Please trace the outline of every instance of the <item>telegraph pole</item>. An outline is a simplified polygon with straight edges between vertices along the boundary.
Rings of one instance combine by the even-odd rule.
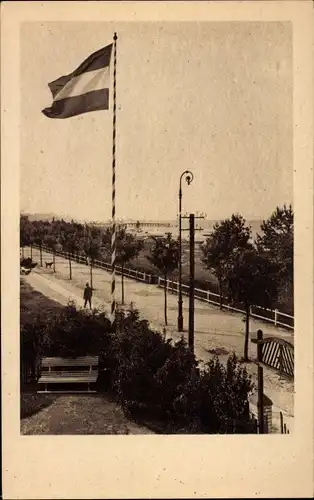
[[[194,214],[190,214],[189,219],[190,246],[190,273],[189,296],[189,347],[194,354],[194,295],[195,263],[195,218]]]
[[[202,231],[202,228],[195,228],[195,219],[204,219],[204,215],[196,216],[193,213],[188,216],[182,217],[183,218],[189,219],[189,228],[190,254],[190,266],[189,289],[189,320],[188,343],[189,347],[192,353],[194,353],[194,305],[195,273],[195,231]]]
[[[263,371],[263,367],[261,366],[263,354],[262,355],[263,343],[263,334],[262,330],[257,330],[257,351],[258,373],[258,416],[259,434],[264,434],[265,429],[264,428],[264,388]]]

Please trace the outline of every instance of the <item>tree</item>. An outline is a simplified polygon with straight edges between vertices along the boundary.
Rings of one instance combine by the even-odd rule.
[[[248,248],[251,235],[251,228],[246,226],[245,220],[241,215],[233,214],[231,218],[222,221],[214,224],[212,232],[201,247],[202,253],[202,257],[201,261],[203,266],[214,274],[218,281],[220,301],[220,307],[222,310],[222,286],[225,275],[225,270],[228,260],[235,250],[246,249]]]
[[[86,256],[90,259],[90,286],[93,287],[93,277],[92,270],[96,259],[100,256],[100,252],[102,243],[102,240],[100,232],[98,228],[86,226],[84,233],[84,237],[83,246]]]
[[[68,253],[69,269],[69,278],[71,281],[72,277],[72,272],[71,257],[76,253],[79,248],[79,242],[78,237],[75,231],[72,230],[67,232],[66,231],[62,233],[60,238],[61,240],[62,246],[64,251]]]
[[[167,233],[167,236],[162,238],[153,238],[154,242],[151,251],[151,255],[147,257],[150,262],[160,271],[164,279],[164,312],[165,324],[167,327],[167,280],[169,275],[178,267],[179,259],[179,245],[177,240],[173,240],[171,233]]]
[[[48,231],[48,229],[50,225],[49,221],[33,221],[32,226],[33,226],[32,235],[32,242],[33,242],[39,246],[40,254],[40,266],[42,267],[43,264],[42,259],[42,246],[44,241],[44,237],[45,237]]]
[[[137,257],[143,247],[143,241],[135,236],[127,232],[126,229],[121,227],[116,234],[116,263],[121,266],[121,277],[122,299],[122,304],[124,304],[124,270],[126,263]],[[111,238],[112,228],[107,228],[106,232],[103,235],[103,241],[105,248],[104,252],[104,256],[105,260],[110,261],[111,251]]]
[[[292,284],[293,280],[293,252],[294,230],[294,215],[291,205],[288,206],[284,205],[283,208],[276,207],[276,209],[267,220],[264,220],[261,225],[262,234],[256,236],[256,245],[260,253],[264,254],[273,262],[278,266],[279,273],[278,278],[281,284],[290,283]]]
[[[116,246],[116,252],[117,256],[116,259],[117,263],[121,265],[121,276],[122,298],[122,304],[124,304],[124,270],[125,264],[129,262],[133,259],[137,257],[143,247],[143,241],[131,234],[127,233],[125,229],[120,229],[117,235]]]
[[[250,249],[244,250],[235,249],[232,258],[229,258],[226,268],[226,281],[230,297],[234,302],[244,304],[246,318],[245,327],[244,360],[248,360],[249,323],[250,313],[250,307],[257,304],[263,307],[271,307],[277,298],[277,280],[276,276],[277,270],[277,266],[266,257],[258,253],[256,249],[252,245]]]
[[[23,256],[24,258],[24,247],[32,244],[32,224],[28,217],[29,216],[21,215],[20,218],[20,245],[22,248]]]
[[[46,246],[50,249],[52,250],[53,256],[53,269],[55,273],[55,254],[56,248],[58,241],[56,236],[53,231],[53,227],[51,227],[49,233],[45,236],[43,241]]]

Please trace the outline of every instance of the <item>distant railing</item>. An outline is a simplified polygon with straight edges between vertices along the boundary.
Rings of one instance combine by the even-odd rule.
[[[149,284],[157,284],[157,277],[149,273],[141,272],[140,271],[127,268],[123,268],[123,276],[142,281]],[[61,257],[86,265],[86,258],[81,255],[72,254],[67,252],[55,250],[54,254]],[[93,268],[100,268],[105,270],[109,272],[111,271],[111,264],[98,260],[93,260]],[[53,254],[53,250],[42,244],[42,250],[48,253]],[[122,266],[115,266],[115,271],[118,275],[122,274]],[[33,244],[33,248],[40,249],[39,245]]]
[[[282,312],[277,309],[273,310],[253,305],[250,309],[250,313],[251,317],[272,323],[272,324],[294,330],[294,317]],[[155,284],[159,287],[164,287],[164,278],[158,277],[154,275],[136,270],[123,268],[123,276],[150,284]],[[195,288],[194,293],[196,299],[203,301],[207,303],[220,306],[220,299],[219,295],[208,290]],[[79,263],[86,264],[86,258],[80,255],[76,255],[61,251],[56,250],[54,254],[65,258],[70,259]],[[222,308],[228,311],[245,314],[245,310],[229,305],[227,297],[222,297]],[[93,267],[102,269],[111,272],[111,264],[96,259],[93,263]],[[178,282],[171,280],[167,280],[167,290],[174,294],[178,294],[179,286]],[[189,286],[182,284],[182,291],[183,295],[189,295]],[[42,250],[50,254],[54,253],[51,249],[43,245]],[[116,266],[115,269],[118,275],[122,275],[122,266]],[[39,245],[34,244],[33,247],[39,249]]]
[[[256,306],[250,306],[250,313],[251,317],[263,320],[274,324],[274,326],[282,326],[290,329],[294,329],[294,317],[290,315],[283,313],[278,310],[273,310]],[[220,306],[220,297],[219,295],[208,290],[195,288],[194,291],[195,298],[211,304]],[[227,303],[227,299],[223,296],[222,304],[222,308],[231,311],[245,314],[245,310],[232,306]],[[179,283],[171,280],[167,280],[167,290],[178,295]],[[185,295],[189,295],[189,286],[182,284],[182,293]],[[158,279],[157,286],[163,287],[165,280],[159,276]]]

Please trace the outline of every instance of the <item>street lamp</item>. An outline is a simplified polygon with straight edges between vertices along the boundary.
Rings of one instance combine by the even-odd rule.
[[[182,179],[184,178],[188,185],[190,185],[194,178],[193,173],[187,170],[182,173],[180,177],[179,194],[179,287],[178,310],[178,331],[181,332],[183,331],[183,310],[182,289]]]

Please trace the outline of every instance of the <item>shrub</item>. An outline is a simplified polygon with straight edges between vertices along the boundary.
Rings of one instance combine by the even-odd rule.
[[[226,433],[247,431],[250,421],[248,407],[248,397],[252,387],[252,383],[245,369],[240,366],[235,356],[231,356],[225,366],[216,358],[209,362],[202,372],[198,367],[198,363],[183,338],[174,343],[170,340],[166,340],[157,332],[151,329],[147,321],[141,319],[138,311],[131,308],[127,311],[117,311],[117,330],[113,332],[109,321],[105,314],[99,311],[87,312],[70,303],[64,310],[48,316],[47,320],[37,318],[36,323],[26,323],[22,330],[21,359],[34,360],[34,366],[38,357],[45,356],[75,357],[83,355],[100,355],[110,372],[109,386],[115,398],[125,410],[134,416],[145,415],[151,420],[159,419],[165,432],[205,433]]]
[[[47,318],[37,317],[36,321],[27,323],[22,327],[21,334],[21,358],[25,360],[30,360],[38,357],[47,356],[76,357],[88,355],[96,355],[105,356],[108,349],[110,341],[109,339],[111,326],[109,321],[105,314],[94,310],[90,314],[81,309],[77,309],[73,303],[69,303],[64,309],[51,315]]]
[[[105,314],[94,310],[90,313],[86,313],[83,309],[77,309],[73,303],[69,303],[67,307],[48,324],[45,332],[46,338],[43,353],[46,356],[76,357],[90,355],[105,355],[109,342],[109,335],[111,326],[109,321]]]
[[[113,339],[113,358],[115,362],[112,379],[112,387],[117,399],[125,409],[135,415],[145,411],[146,415],[157,417],[164,422],[165,428],[173,431],[190,432],[224,433],[237,432],[241,428],[248,428],[250,421],[248,403],[248,397],[253,386],[245,368],[241,367],[235,355],[230,356],[225,367],[216,357],[207,365],[205,371],[200,371],[196,360],[183,339],[173,344],[170,340],[165,341],[159,333],[150,329],[147,321],[139,319],[139,312],[133,310],[119,316],[118,334]]]
[[[212,433],[219,433],[236,432],[238,427],[244,424],[248,424],[250,420],[248,399],[249,395],[253,389],[253,384],[251,379],[248,375],[247,370],[239,364],[235,354],[228,358],[226,367],[216,357],[209,362],[201,378],[200,390],[201,398],[201,406],[200,410],[202,426],[205,431]]]
[[[156,384],[154,378],[155,373],[165,362],[172,347],[170,342],[164,342],[160,334],[150,329],[147,320],[140,320],[138,311],[130,310],[126,313],[120,313],[118,317],[117,330],[117,335],[112,335],[112,358],[114,362],[112,377],[112,386],[119,402],[127,409],[137,408],[144,406],[152,405],[155,400]]]

